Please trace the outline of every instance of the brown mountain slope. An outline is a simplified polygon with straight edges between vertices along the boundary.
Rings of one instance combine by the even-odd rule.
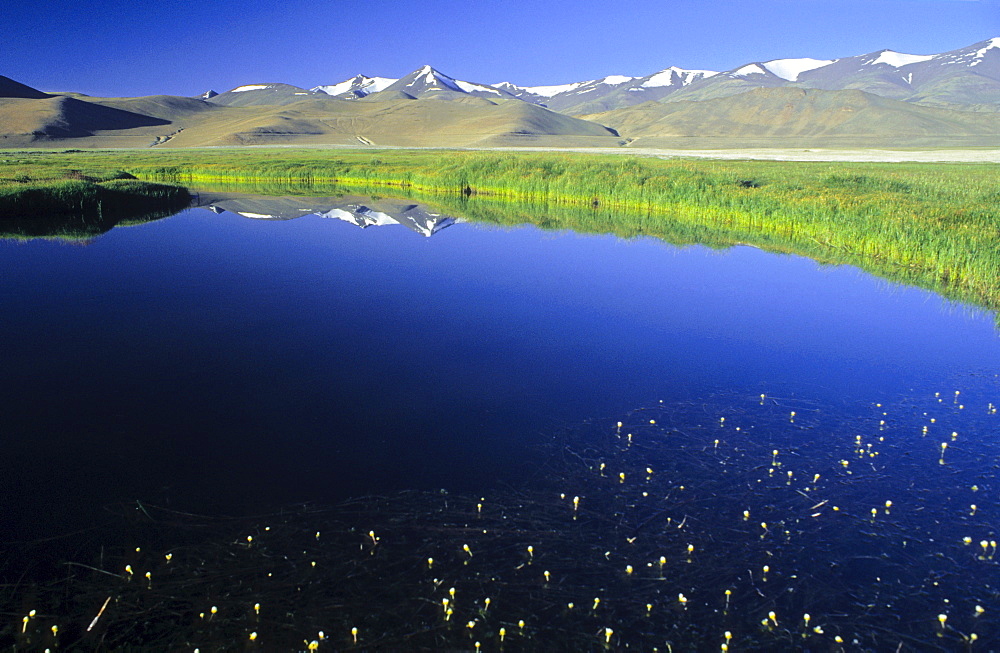
[[[300,144],[365,144],[415,146],[460,146],[497,144],[615,146],[619,143],[614,133],[600,125],[559,114],[514,99],[494,101],[471,96],[448,101],[442,99],[382,98],[377,102],[348,101],[314,94],[291,104],[224,106],[199,99],[170,96],[111,98],[43,94],[43,98],[0,98],[0,148],[57,144],[69,147],[123,147]]]
[[[158,118],[163,120],[174,121],[185,120],[197,114],[220,109],[221,107],[201,99],[167,95],[148,96],[116,98],[87,98],[90,102],[104,106]]]
[[[67,97],[56,96],[43,99],[0,99],[0,122],[6,135],[29,137],[33,140],[89,137],[102,130],[122,130],[165,125],[170,121],[146,115]]]
[[[294,144],[360,144],[415,146],[488,144],[509,139],[528,143],[551,142],[554,137],[569,142],[613,146],[618,144],[614,134],[600,125],[557,114],[543,108],[517,101],[488,101],[476,98],[461,102],[430,99],[401,99],[377,102],[365,102],[330,99],[309,99],[286,106],[229,108],[207,114],[185,124],[185,130],[169,142],[170,146]]]
[[[794,142],[818,144],[837,141],[867,144],[1000,144],[1000,124],[995,115],[962,112],[918,106],[854,90],[832,91],[792,88],[759,88],[739,95],[697,102],[653,102],[583,117],[613,127],[625,138],[634,139],[632,145],[655,146],[669,140],[699,138]]]

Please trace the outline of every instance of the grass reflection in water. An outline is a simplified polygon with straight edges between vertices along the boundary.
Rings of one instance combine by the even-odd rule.
[[[989,438],[998,418],[994,404],[951,391],[868,407],[864,419],[798,399],[720,396],[703,403],[662,404],[558,434],[540,448],[538,470],[525,485],[478,496],[415,492],[358,498],[334,507],[296,506],[258,517],[234,519],[195,516],[145,505],[127,507],[123,515],[134,524],[135,542],[68,568],[68,576],[49,586],[7,589],[6,603],[23,611],[6,616],[0,644],[25,649],[77,646],[100,650],[139,645],[162,649],[605,650],[957,650],[998,638],[997,443]]]

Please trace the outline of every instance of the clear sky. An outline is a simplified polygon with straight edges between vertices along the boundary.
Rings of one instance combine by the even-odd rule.
[[[792,57],[834,58],[862,54],[886,48],[910,54],[928,54],[951,50],[1000,35],[1000,0],[577,0],[571,4],[546,0],[434,0],[395,2],[380,0],[285,0],[260,3],[249,0],[75,0],[4,0],[0,15],[0,74],[42,90],[82,92],[93,95],[199,94],[211,88],[220,92],[248,83],[283,82],[305,87],[336,83],[358,74],[398,78],[426,63],[457,79],[485,83],[510,81],[523,85],[558,84],[618,74],[641,76],[669,67],[728,70],[749,62]]]

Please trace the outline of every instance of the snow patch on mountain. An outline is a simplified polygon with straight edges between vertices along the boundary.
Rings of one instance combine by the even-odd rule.
[[[544,86],[520,87],[525,91],[544,97],[552,97],[558,94],[575,90],[589,82],[577,82],[568,84]]]
[[[471,93],[476,91],[492,93],[498,95],[502,95],[502,93],[496,89],[491,87],[476,84],[457,80],[453,80],[460,89],[468,93]]]
[[[325,85],[314,87],[312,90],[329,94],[330,95],[337,95],[349,91],[354,84],[355,80],[351,79],[334,85]]]
[[[238,87],[229,91],[234,93],[268,89],[269,88],[273,88],[273,85],[243,85],[245,86]]]
[[[994,37],[986,41],[987,45],[983,48],[976,52],[980,56],[984,55],[987,50],[992,49],[1000,49],[1000,37]]]
[[[835,60],[822,60],[807,58],[797,58],[795,59],[780,59],[767,62],[763,64],[763,67],[773,74],[787,81],[797,81],[799,75],[805,72],[819,68],[834,63]]]
[[[641,87],[650,88],[670,86],[674,84],[675,72],[675,68],[669,68],[665,70],[654,74],[647,80],[641,84]]]
[[[592,90],[599,85],[618,86],[641,78],[619,75],[611,75],[600,79],[557,85],[547,85],[523,87],[507,82],[496,83],[492,86],[515,92],[524,92],[544,98],[551,98],[557,95],[575,92],[584,93]]]
[[[681,86],[686,86],[700,78],[707,78],[719,74],[717,71],[699,70],[687,70],[674,67],[670,67],[651,76],[640,85],[645,88],[652,88],[670,86],[675,85],[675,79],[679,80]]]
[[[876,59],[870,62],[872,65],[882,63],[895,67],[900,67],[916,63],[920,63],[934,58],[937,55],[915,55],[899,53],[889,50],[883,50]]]
[[[392,78],[376,77],[369,77],[360,74],[355,77],[337,84],[317,86],[311,90],[325,93],[331,95],[340,95],[352,91],[362,96],[382,91],[397,80]]]
[[[740,68],[732,73],[733,76],[746,76],[754,74],[766,74],[765,70],[760,66],[756,64],[750,64]]]
[[[429,65],[424,65],[416,72],[416,76],[405,87],[411,87],[421,85],[431,88],[441,88],[454,91],[463,92],[463,90],[455,79],[441,73]]]
[[[992,49],[1000,49],[1000,38],[992,38],[987,41],[985,47],[982,48],[976,51],[974,55],[974,61],[969,65],[974,66],[980,63],[983,59],[988,51]]]
[[[380,92],[398,80],[395,78],[373,77],[370,84],[365,89],[372,93]]]

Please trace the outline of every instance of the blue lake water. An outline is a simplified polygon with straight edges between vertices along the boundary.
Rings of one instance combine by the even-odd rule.
[[[116,229],[83,245],[49,241],[0,242],[4,273],[2,338],[5,448],[2,481],[12,533],[40,535],[87,520],[94,506],[134,497],[190,509],[248,510],[262,502],[331,501],[355,494],[410,488],[469,490],[516,482],[523,448],[563,427],[663,400],[693,400],[718,389],[800,397],[832,402],[871,401],[951,387],[955,375],[994,371],[1000,358],[1000,340],[991,314],[944,301],[930,292],[894,285],[847,267],[824,267],[806,259],[741,246],[720,252],[698,246],[677,248],[652,239],[624,241],[611,237],[457,224],[426,238],[398,225],[365,228],[312,214],[292,220],[254,219],[199,208],[143,226]]]
[[[228,649],[252,631],[281,649],[336,628],[342,647],[354,646],[352,626],[383,634],[358,646],[434,649],[473,645],[473,630],[495,649],[500,627],[519,634],[528,650],[570,650],[608,647],[714,649],[728,631],[742,650],[773,650],[849,643],[866,650],[959,645],[1000,635],[996,584],[1000,444],[996,440],[1000,343],[994,315],[861,272],[743,246],[722,250],[519,227],[503,229],[439,215],[405,201],[359,199],[311,213],[309,200],[231,197],[157,221],[113,230],[89,240],[0,241],[3,270],[0,385],[3,394],[2,547],[13,552],[0,570],[12,580],[41,560],[83,559],[78,614],[57,599],[31,627],[0,621],[0,645],[53,646],[48,618],[86,649],[103,640]],[[480,598],[451,617],[438,607],[449,585]],[[268,512],[297,502],[324,505],[367,494],[335,512]],[[188,515],[269,515],[268,522],[184,522]],[[95,634],[82,629],[108,594],[120,596]],[[195,583],[209,558],[219,567],[219,587]],[[260,597],[294,622],[247,612]],[[133,514],[117,537],[90,527],[122,522],[122,505]],[[199,616],[206,600],[218,601],[221,615],[211,625]],[[325,609],[329,587],[342,588],[335,613]],[[355,570],[365,568],[382,588],[376,596]],[[132,567],[152,570],[147,586],[132,580]]]

